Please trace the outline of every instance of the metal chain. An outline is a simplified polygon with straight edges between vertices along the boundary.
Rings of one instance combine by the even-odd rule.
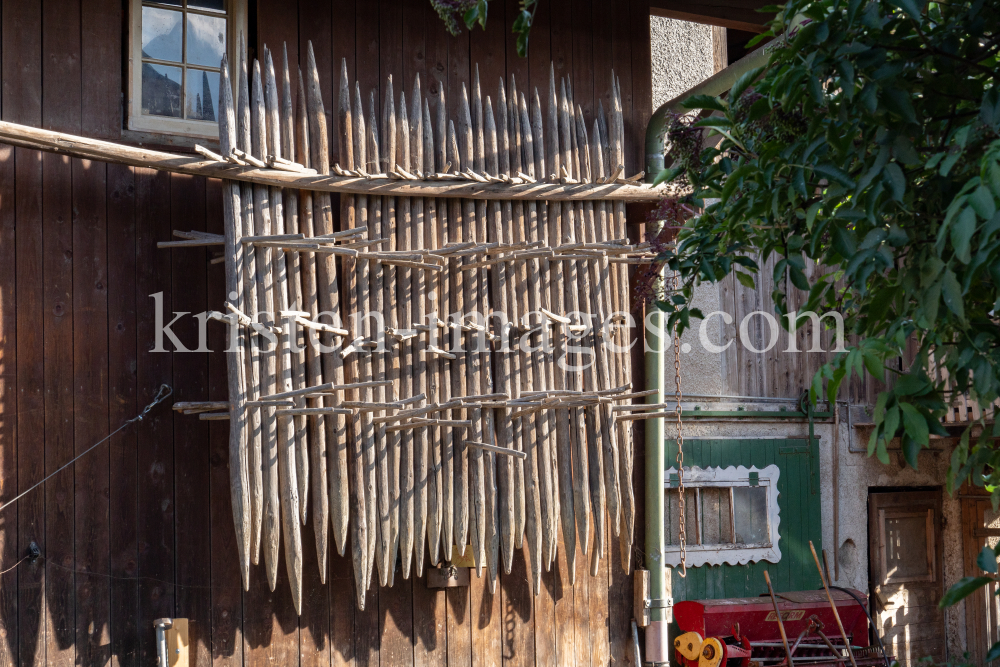
[[[678,522],[680,553],[680,569],[678,573],[681,578],[686,577],[686,510],[683,463],[684,459],[683,448],[683,426],[681,412],[681,403],[682,397],[680,364],[681,344],[677,331],[677,324],[675,320],[672,329],[674,356],[675,384],[675,417],[676,423],[677,463],[679,494],[678,500],[679,518]],[[671,282],[672,290],[676,293],[678,285],[678,275],[674,272]]]

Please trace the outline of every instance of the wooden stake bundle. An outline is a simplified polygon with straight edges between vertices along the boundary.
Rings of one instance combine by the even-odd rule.
[[[335,542],[339,553],[343,555],[346,547],[350,512],[348,475],[346,419],[340,415],[324,418],[326,434],[330,516]],[[329,173],[328,139],[325,114],[313,48],[310,40],[307,45],[306,97],[309,126],[310,162],[321,175]],[[335,258],[330,255],[318,255],[316,259],[319,308],[333,315],[335,325],[342,326],[339,285]],[[334,233],[331,198],[328,193],[317,193],[313,200],[313,222],[315,235],[319,236]],[[322,355],[324,380],[344,384],[344,371],[342,357],[336,353]],[[324,399],[324,405],[335,408],[342,400],[342,396],[337,393]],[[334,348],[333,335],[327,333],[320,337],[324,345]]]
[[[569,410],[556,413],[560,517],[571,586],[575,581],[577,528],[576,524],[576,500],[574,492],[573,460],[579,455],[575,446],[580,435],[578,410]],[[550,284],[551,306],[556,313],[565,312],[567,293],[576,294],[575,268],[572,263],[553,262],[547,273]],[[555,173],[559,173],[560,165],[558,108],[553,65],[550,69],[547,124],[548,128],[545,145],[549,168]],[[556,331],[553,343],[555,360],[554,390],[577,389],[576,373],[568,370],[567,330],[559,326]],[[547,241],[552,245],[565,243],[561,202],[549,202],[547,208]],[[585,488],[585,477],[578,472],[580,485]],[[583,522],[587,522],[586,508],[582,506]],[[581,529],[581,534],[588,532],[588,526]],[[583,549],[585,554],[587,546],[584,542]]]
[[[522,420],[523,429],[526,458],[525,463],[525,484],[526,500],[525,527],[529,541],[529,555],[534,591],[536,595],[540,592],[543,546],[549,543],[544,540],[550,526],[544,510],[547,506],[540,480],[541,476],[539,455],[541,430],[538,421],[533,414]],[[521,113],[515,81],[512,75],[509,105],[509,121],[512,126],[511,171],[521,171],[522,167],[527,168],[524,147],[524,131],[531,131]],[[519,328],[527,328],[526,315],[536,309],[531,307],[529,299],[532,283],[529,279],[529,262],[516,264],[516,291],[518,302]],[[521,392],[532,390],[537,386],[544,388],[537,373],[537,358],[533,354],[524,356]],[[513,242],[522,243],[529,239],[526,234],[528,224],[525,217],[525,207],[517,201],[513,210]],[[529,218],[537,218],[537,208],[533,213],[529,204],[528,210]],[[537,289],[537,277],[534,285]]]
[[[318,564],[321,582],[326,583],[330,513],[330,498],[328,494],[327,447],[325,419],[318,416],[313,416],[309,418],[309,438],[312,522],[316,543]],[[309,135],[309,123],[303,77],[299,69],[296,120],[296,148],[299,159],[307,169],[311,163]],[[319,311],[318,306],[316,257],[310,253],[301,253],[303,301],[300,305],[309,314],[312,321],[316,321]],[[323,382],[322,360],[318,349],[319,337],[309,328],[303,328],[306,357],[306,382],[308,387],[315,387]],[[314,236],[313,197],[309,191],[299,190],[300,232],[309,237]],[[314,408],[322,407],[323,397],[314,395],[307,398],[307,406]]]
[[[291,92],[291,82],[287,52],[287,46],[283,44],[283,80],[280,117],[280,155],[271,155],[272,160],[295,161],[295,131]],[[308,434],[308,419],[304,415],[295,419],[296,470],[301,521],[305,525],[308,512],[310,461]],[[287,325],[291,342],[292,384],[294,388],[306,387],[306,359],[300,328],[291,320]],[[303,303],[301,272],[302,261],[299,253],[291,253],[286,259],[288,301],[290,310],[302,311]],[[291,234],[299,234],[298,192],[286,189],[283,193],[286,231]],[[298,407],[305,407],[304,398]]]
[[[251,527],[250,561],[255,565],[259,563],[261,542],[264,501],[264,489],[262,459],[262,418],[265,411],[256,406],[247,413],[248,435],[249,490]],[[236,147],[245,151],[251,151],[251,126],[246,48],[244,38],[241,32],[238,92],[236,115]],[[260,339],[248,331],[246,337],[245,359],[246,363],[247,397],[248,401],[257,401],[262,387],[260,367]],[[255,248],[251,245],[243,246],[243,302],[245,310],[255,316],[259,311],[256,284]],[[248,183],[240,183],[240,221],[233,223],[242,236],[254,235],[253,204],[253,186]],[[228,261],[231,256],[227,251],[223,257]],[[220,127],[220,140],[224,133]],[[230,273],[227,267],[227,280]]]
[[[389,480],[388,440],[385,425],[379,422],[375,427],[376,461],[376,487],[378,520],[377,524],[377,545],[376,562],[378,566],[380,586],[388,585],[391,539]],[[384,266],[372,259],[369,263],[369,306],[373,313],[382,314],[384,310]],[[374,171],[379,170],[380,148],[375,95],[372,91],[369,102],[368,143],[367,152],[370,162],[374,162]],[[369,197],[368,223],[373,235],[380,238],[383,234],[383,206],[382,197]],[[372,378],[385,379],[386,363],[383,350],[377,350],[372,356]],[[378,404],[385,404],[388,395],[384,386],[375,387],[374,398]],[[379,342],[385,345],[384,326],[382,331],[376,332]],[[380,411],[380,415],[385,415],[385,411]]]
[[[237,350],[227,364],[227,384],[230,400],[230,425],[229,448],[230,483],[234,522],[237,534],[237,547],[244,590],[248,590],[251,543],[251,519],[249,477],[247,468],[246,392],[246,363],[243,357],[245,346],[240,340]],[[236,182],[227,181],[223,183],[227,300],[237,301],[243,291],[243,258],[240,225],[237,220],[241,207],[241,188]],[[227,58],[223,56],[219,87],[223,90],[220,101],[220,143],[226,150],[235,147],[236,127]],[[231,334],[241,340],[244,334],[234,322]]]
[[[272,591],[276,588],[279,549],[280,513],[278,458],[279,453],[278,431],[279,427],[274,408],[268,407],[263,413],[262,454],[262,477],[264,488],[263,507],[262,548],[269,586]],[[255,282],[258,298],[258,307],[262,308],[261,324],[267,329],[274,326],[273,315],[276,311],[273,296],[272,251],[263,247],[257,254]],[[251,135],[251,152],[262,156],[266,149],[266,117],[263,98],[264,92],[259,61],[253,60],[253,94],[250,103]],[[254,184],[253,189],[253,217],[256,235],[272,234],[268,186]],[[265,388],[264,395],[277,394],[278,378],[277,351],[268,348],[270,341],[261,341],[261,382]]]
[[[622,339],[619,331],[602,327],[611,313],[627,307],[624,267],[610,259],[631,257],[647,248],[628,245],[621,203],[424,198],[396,189],[390,196],[364,191],[341,196],[341,229],[335,232],[329,193],[283,190],[284,181],[240,185],[228,181],[225,236],[229,316],[216,315],[236,326],[240,359],[231,362],[229,413],[185,407],[185,413],[230,420],[233,499],[244,575],[262,550],[270,586],[276,585],[279,529],[296,609],[302,601],[301,525],[312,508],[322,578],[325,574],[330,526],[341,554],[350,538],[357,602],[361,610],[377,564],[381,585],[392,585],[397,555],[407,578],[412,564],[420,576],[427,552],[434,565],[471,545],[477,571],[495,592],[501,559],[508,573],[526,531],[533,588],[539,592],[542,571],[555,561],[561,532],[573,581],[577,546],[589,553],[591,508],[596,528],[590,571],[595,574],[604,545],[605,512],[619,538],[623,565],[629,567],[635,507],[631,491],[632,460],[626,415],[615,422],[612,405],[629,387],[628,355],[605,344]],[[338,171],[363,177],[374,171],[407,180],[445,171],[482,183],[539,182],[553,172],[568,181],[591,184],[623,159],[619,92],[614,81],[611,123],[596,118],[592,141],[565,81],[558,96],[551,68],[547,106],[500,83],[496,107],[482,96],[477,67],[470,90],[460,90],[457,123],[449,123],[441,90],[435,117],[416,77],[408,106],[402,93],[397,107],[389,78],[380,129],[372,94],[367,124],[359,85],[352,92],[343,60],[338,103]],[[252,94],[245,62],[241,65],[238,108],[220,98],[223,157],[328,174],[327,129],[313,49],[309,44],[294,111],[289,65],[283,58],[281,97],[271,52],[254,64]],[[492,302],[508,320],[490,320]],[[181,234],[181,238],[200,243],[211,239]],[[352,335],[341,327],[352,316]],[[570,342],[584,352],[570,355]]]

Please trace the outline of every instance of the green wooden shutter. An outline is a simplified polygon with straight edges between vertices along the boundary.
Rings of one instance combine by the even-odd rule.
[[[822,548],[821,511],[818,473],[818,439],[799,438],[795,439],[693,439],[684,441],[684,466],[715,467],[741,466],[762,468],[775,463],[780,471],[778,483],[779,527],[781,558],[779,563],[760,562],[739,566],[725,565],[690,568],[685,579],[673,574],[673,597],[675,601],[757,596],[768,591],[762,574],[767,568],[776,592],[815,590],[822,585],[809,549],[809,541],[813,541],[818,553]],[[673,440],[666,441],[666,467],[676,467],[677,446]],[[675,487],[666,493],[678,493]]]

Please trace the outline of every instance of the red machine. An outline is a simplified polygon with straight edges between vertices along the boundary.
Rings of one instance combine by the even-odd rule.
[[[762,597],[678,602],[673,606],[673,614],[681,634],[674,641],[677,662],[685,667],[774,667],[788,663],[773,605],[768,595]],[[824,591],[778,593],[778,606],[792,656],[793,667],[835,667],[851,665],[831,607]],[[831,593],[858,667],[888,664],[880,648],[869,644],[868,621],[864,608],[846,592],[832,589]],[[853,591],[862,602],[866,602],[866,595]]]

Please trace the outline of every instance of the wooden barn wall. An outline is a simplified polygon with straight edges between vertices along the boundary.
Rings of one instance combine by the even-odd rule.
[[[808,293],[795,287],[785,275],[776,286],[773,268],[780,259],[773,255],[765,261],[756,258],[761,270],[754,275],[755,286],[751,288],[741,284],[732,273],[718,283],[719,308],[732,316],[732,322],[723,324],[721,344],[734,341],[721,355],[723,394],[729,396],[783,398],[797,398],[810,387],[815,373],[836,356],[834,334],[829,317],[823,321],[824,327],[817,333],[822,351],[813,352],[813,327],[807,322],[796,329],[794,341],[790,341],[790,333],[779,323],[786,321],[776,312],[773,294],[777,288],[787,294],[787,311],[802,311],[808,299]],[[886,384],[868,376],[861,378],[853,375],[840,389],[838,401],[850,400],[852,404],[874,406],[879,392],[885,390]],[[806,259],[805,273],[810,282],[821,273],[821,267]],[[773,315],[779,322],[777,338],[772,338],[768,322],[758,311]],[[856,338],[845,332],[844,347],[857,343]],[[746,337],[741,330],[741,324],[747,316]],[[886,371],[886,381],[892,382],[892,375]],[[789,352],[791,342],[797,351]]]
[[[564,565],[545,576],[540,597],[531,595],[523,558],[492,596],[474,576],[471,588],[431,592],[420,578],[370,592],[367,611],[355,609],[349,559],[333,557],[326,586],[320,585],[309,536],[305,536],[307,597],[301,618],[293,610],[283,571],[275,593],[268,591],[263,571],[254,570],[250,592],[241,591],[229,502],[226,424],[180,417],[163,405],[9,507],[0,508],[0,570],[0,609],[0,665],[150,665],[155,658],[153,620],[162,616],[191,618],[194,665],[592,665],[622,664],[631,653],[632,579],[621,572],[613,539],[596,578],[590,578],[581,559],[575,587],[569,585]],[[164,311],[198,312],[222,307],[224,275],[204,249],[156,250],[175,228],[222,232],[220,183],[0,146],[0,504],[4,504],[135,415],[165,382],[175,388],[171,401],[220,400],[227,396],[223,353],[154,353],[153,293],[163,292]],[[515,74],[519,87],[546,85],[550,59],[558,76],[571,75],[575,99],[591,119],[599,99],[608,105],[611,67],[620,78],[625,110],[629,174],[641,170],[643,133],[651,108],[648,0],[542,0],[532,33],[530,58],[518,59],[510,31],[516,0],[490,1],[489,30],[449,37],[426,0],[290,1],[275,4],[260,0],[256,7],[257,44],[287,45],[293,63],[313,40],[329,111],[341,57],[347,58],[349,72],[368,90],[392,74],[398,90],[420,72],[426,92],[444,85],[452,106],[476,62],[491,97],[500,76]],[[129,3],[122,0],[0,0],[0,116],[4,120],[113,140],[121,138],[125,12]],[[638,505],[636,545],[642,546],[643,451],[641,430],[637,428],[635,482]],[[186,316],[173,329],[192,348],[197,345],[195,319]],[[41,559],[18,562],[33,541],[41,548]],[[223,349],[223,329],[211,327],[210,348]],[[641,384],[641,345],[634,354],[635,379]]]

